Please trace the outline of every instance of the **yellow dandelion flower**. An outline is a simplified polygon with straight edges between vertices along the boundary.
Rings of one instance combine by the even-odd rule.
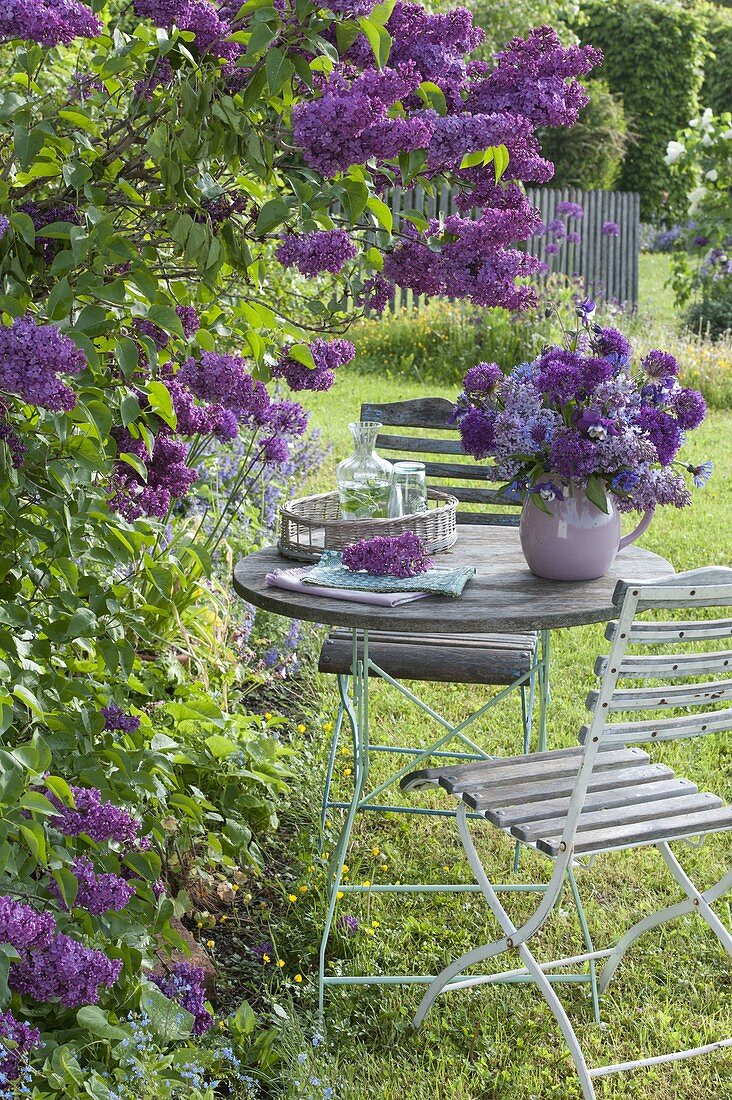
[[[240,890],[240,886],[236,883],[232,883],[231,886],[232,891],[236,893]]]
[[[333,723],[329,721],[323,724],[323,728],[326,733],[332,732],[333,728]]]
[[[388,865],[386,864],[381,864],[379,869],[383,872],[386,872],[388,869]]]
[[[347,767],[343,769],[343,775],[347,777],[351,775],[353,770],[349,767]]]
[[[314,873],[315,871],[315,866],[311,864],[307,867],[308,873]]]
[[[444,870],[442,871],[448,873],[450,869],[448,865],[444,865],[442,869]]]
[[[287,895],[289,901],[292,903],[296,902],[298,900],[297,895],[291,893]]]
[[[342,900],[343,899],[345,895],[343,891],[337,891],[337,892],[336,896],[338,900]]]
[[[370,880],[366,880],[362,882],[362,886],[365,887],[371,887],[372,884]]]
[[[269,955],[265,953],[262,956],[262,958],[264,963],[270,963],[271,959]]]
[[[349,865],[348,865],[344,863],[343,866],[342,870],[345,875],[349,872]]]
[[[215,941],[211,939],[210,939],[206,941],[206,946],[209,948],[214,948],[215,946]]]
[[[284,959],[278,959],[277,964],[278,968],[284,968],[286,964]]]
[[[301,723],[297,725],[297,732],[302,733],[306,732],[306,725],[302,723]]]
[[[380,927],[381,925],[380,921],[376,920],[372,921],[371,926],[375,929]]]
[[[365,930],[366,934],[371,935],[371,936],[375,935],[375,930],[370,927],[366,927]]]
[[[347,756],[349,755],[351,750],[350,751],[349,747],[344,745],[340,750],[341,754],[341,755],[345,755]]]
[[[302,975],[299,973],[294,976],[294,980],[297,984],[302,983],[303,979]]]
[[[203,926],[203,921],[199,920],[196,923],[196,924],[198,928],[202,928]]]
[[[300,893],[304,893],[308,892],[309,887],[308,886],[303,884],[299,888]]]
[[[265,712],[264,717],[265,721],[270,721],[273,717],[272,713],[268,711],[269,712]]]

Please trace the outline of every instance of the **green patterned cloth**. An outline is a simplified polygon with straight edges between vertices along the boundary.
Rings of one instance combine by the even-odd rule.
[[[379,592],[424,592],[456,598],[460,596],[465,585],[475,575],[475,568],[467,566],[448,568],[434,567],[414,577],[377,576],[361,572],[353,572],[342,564],[341,555],[338,551],[325,550],[318,564],[301,577],[302,584],[344,589]]]

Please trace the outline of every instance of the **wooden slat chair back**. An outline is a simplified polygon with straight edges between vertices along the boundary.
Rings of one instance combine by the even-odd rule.
[[[572,880],[576,857],[654,845],[687,898],[637,922],[613,949],[580,957],[584,961],[607,958],[597,989],[603,992],[628,948],[641,934],[675,917],[694,912],[702,916],[731,956],[732,937],[710,905],[732,888],[732,869],[707,891],[696,888],[668,844],[732,830],[732,809],[718,793],[704,792],[663,763],[653,763],[644,749],[656,742],[730,733],[732,726],[732,569],[709,567],[648,584],[618,583],[614,597],[619,619],[606,628],[611,650],[595,664],[602,683],[586,699],[592,716],[580,731],[581,746],[500,760],[417,771],[402,780],[404,790],[438,784],[462,800],[457,820],[466,853],[489,905],[505,933],[504,939],[469,952],[444,970],[429,987],[414,1021],[420,1024],[438,994],[464,970],[510,947],[518,947],[527,969],[544,994],[565,1035],[588,1100],[595,1096],[592,1078],[654,1063],[649,1059],[589,1069],[566,1013],[544,974],[552,965],[539,966],[526,945],[547,919],[568,878]],[[553,877],[535,913],[518,929],[501,904],[481,864],[468,827],[467,810],[482,816],[517,840],[555,859]],[[671,1061],[732,1044],[732,1039],[660,1057],[660,1061]],[[653,619],[637,617],[652,612]]]
[[[489,507],[489,512],[458,508],[457,518],[459,523],[517,525],[520,519],[518,506],[501,498],[495,489],[486,487],[486,467],[462,451],[458,429],[452,421],[454,405],[445,398],[431,397],[388,403],[366,403],[361,406],[361,420],[380,422],[386,428],[421,429],[420,434],[381,432],[376,444],[389,461],[407,460],[424,462],[428,483],[455,496],[461,503]]]

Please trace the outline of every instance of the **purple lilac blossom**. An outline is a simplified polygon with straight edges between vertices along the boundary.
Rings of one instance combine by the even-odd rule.
[[[51,790],[44,791],[45,795],[59,811],[59,815],[50,819],[50,824],[65,836],[87,835],[97,843],[110,840],[126,847],[134,847],[137,843],[141,824],[139,820],[128,812],[112,803],[103,803],[101,793],[97,788],[84,788],[72,786],[71,789],[75,804],[73,808],[64,805]]]
[[[272,369],[272,377],[282,377],[293,391],[311,390],[322,391],[329,389],[335,381],[335,372],[337,368],[351,361],[355,355],[355,347],[350,341],[338,339],[327,341],[318,338],[312,341],[309,346],[315,363],[314,369],[306,366],[290,356],[287,347],[283,349],[279,358]]]
[[[112,494],[109,499],[109,506],[131,522],[143,515],[158,518],[166,517],[173,502],[186,496],[192,485],[198,478],[198,472],[186,464],[189,449],[188,445],[172,437],[168,431],[163,428],[156,437],[152,455],[143,458],[148,473],[144,481],[138,471],[124,461],[116,461],[112,481]],[[112,429],[116,438],[124,433],[125,429]]]
[[[184,362],[175,376],[176,380],[201,400],[220,405],[233,411],[241,422],[253,426],[266,425],[271,403],[269,395],[263,383],[252,378],[244,359],[233,355],[222,355],[212,352],[203,352],[198,360],[190,358]]]
[[[50,945],[56,930],[56,925],[53,917],[49,912],[39,913],[31,907],[6,896],[0,896],[0,942],[10,944],[19,951],[30,950],[38,952]]]
[[[108,706],[100,708],[105,721],[104,730],[128,732],[133,732],[139,728],[140,722],[139,717],[126,714],[121,708],[117,706],[113,701]]]
[[[194,1016],[193,1035],[202,1035],[213,1026],[213,1017],[205,1005],[204,973],[203,968],[184,962],[174,964],[169,974],[151,974],[149,980],[155,984],[167,998],[178,1004]]]
[[[0,215],[0,239],[2,239],[6,234],[10,227],[10,222],[8,218],[4,215]]]
[[[357,304],[380,315],[392,299],[395,287],[393,283],[386,279],[379,273],[364,282],[359,300]]]
[[[102,93],[106,91],[104,83],[99,79],[77,70],[73,75],[72,80],[68,88],[68,95],[70,99],[75,99],[84,102],[92,97],[95,92]]]
[[[619,236],[620,230],[618,224],[612,221],[608,221],[602,224],[601,232],[603,236],[617,237]]]
[[[358,19],[369,15],[377,3],[377,0],[328,0],[326,6],[328,10],[347,19]]]
[[[25,1022],[17,1020],[11,1011],[0,1013],[0,1087],[2,1091],[0,1095],[11,1097],[12,1093],[6,1091],[7,1085],[17,1082],[23,1071],[27,1066],[29,1052],[41,1044],[40,1032]]]
[[[167,58],[158,58],[150,72],[141,80],[134,85],[134,98],[143,98],[151,102],[155,90],[159,87],[167,87],[174,81],[174,71]]]
[[[118,911],[125,907],[135,892],[134,886],[118,875],[111,873],[96,873],[91,858],[82,855],[71,863],[71,870],[78,882],[78,890],[72,906],[82,908],[95,915],[100,915],[111,910]],[[52,890],[63,904],[63,899],[60,891],[54,882]]]
[[[34,41],[51,48],[61,43],[68,44],[78,37],[95,38],[101,31],[101,24],[88,7],[77,0],[4,0],[0,12],[0,41],[19,39]]]
[[[87,947],[67,935],[57,932],[49,944],[41,952],[24,952],[21,960],[10,964],[9,985],[15,992],[29,996],[40,1002],[59,1000],[65,1007],[74,1008],[97,1003],[101,985],[110,986],[116,982],[122,969],[122,961],[110,959],[101,952]]]
[[[18,432],[7,422],[0,418],[0,443],[4,443],[9,450],[12,466],[17,469],[23,466],[24,461],[24,457],[28,449]],[[0,403],[0,414],[3,409],[2,403]]]
[[[16,318],[9,327],[0,326],[0,390],[19,395],[30,404],[55,411],[67,411],[75,407],[76,397],[72,389],[57,377],[62,373],[78,373],[86,367],[86,358],[83,352],[54,325],[40,325],[30,313]]]
[[[345,231],[339,229],[319,231],[303,235],[287,234],[277,248],[275,254],[280,263],[286,267],[296,266],[303,276],[313,277],[323,272],[338,274],[346,262],[356,256],[356,249]]]
[[[182,30],[191,31],[195,36],[195,44],[200,53],[208,52],[231,61],[240,54],[240,47],[235,43],[225,41],[231,30],[231,25],[215,5],[206,0],[135,0],[134,5],[136,13],[140,16],[149,18],[156,26],[169,27],[176,25]]]
[[[158,350],[165,348],[170,343],[170,335],[156,324],[144,318],[136,318],[133,323],[137,333],[150,339]]]
[[[360,540],[345,547],[342,552],[342,564],[352,571],[365,571],[373,575],[380,576],[384,575],[404,578],[416,576],[432,568],[432,561],[427,557],[422,542],[414,532],[407,531],[398,536],[376,536],[370,539]]]
[[[176,306],[176,313],[181,322],[185,339],[190,340],[195,336],[200,327],[200,322],[198,314],[195,308],[190,306]]]

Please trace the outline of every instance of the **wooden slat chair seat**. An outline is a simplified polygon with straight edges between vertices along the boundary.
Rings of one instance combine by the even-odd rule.
[[[606,629],[612,650],[595,665],[602,682],[586,699],[592,718],[579,732],[580,747],[412,771],[400,781],[404,791],[438,785],[459,800],[457,821],[466,855],[484,896],[504,935],[467,953],[439,973],[426,991],[414,1021],[418,1026],[441,991],[483,983],[486,978],[460,976],[466,970],[509,949],[518,949],[526,977],[539,987],[558,1021],[574,1061],[586,1100],[595,1098],[593,1078],[732,1046],[732,1037],[675,1053],[589,1068],[577,1035],[547,974],[568,964],[589,963],[591,974],[563,976],[592,982],[593,991],[604,992],[627,950],[641,935],[672,919],[692,913],[700,914],[732,957],[732,935],[711,907],[732,888],[732,867],[712,888],[697,888],[669,846],[675,840],[696,840],[709,834],[732,831],[732,807],[720,795],[703,791],[662,763],[654,763],[642,747],[687,737],[729,735],[732,724],[732,618],[707,618],[707,608],[732,608],[732,569],[709,567],[648,584],[618,583],[614,597],[619,619]],[[573,869],[579,857],[655,845],[685,897],[637,921],[613,949],[588,953],[539,965],[527,944],[547,921],[568,880],[578,898]],[[518,927],[503,906],[481,862],[470,831],[469,813],[493,823],[514,841],[532,847],[554,860],[552,877],[535,912]],[[662,612],[681,609],[696,613],[694,620],[682,622]],[[600,957],[606,961],[596,987],[593,968]],[[491,976],[490,981],[513,980],[518,970]],[[656,613],[652,621],[635,617],[646,610]],[[658,652],[634,653],[635,648],[651,646]]]

